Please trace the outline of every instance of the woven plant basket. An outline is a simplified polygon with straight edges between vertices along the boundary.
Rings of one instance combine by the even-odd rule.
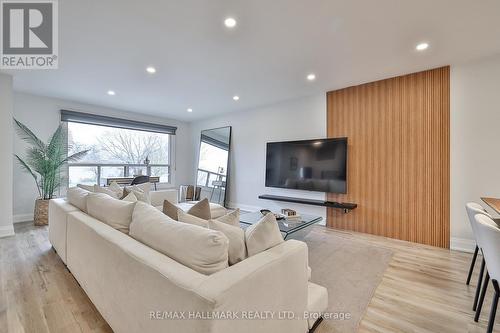
[[[34,218],[34,224],[35,226],[39,226],[48,225],[48,212],[49,200],[38,199],[35,201]]]

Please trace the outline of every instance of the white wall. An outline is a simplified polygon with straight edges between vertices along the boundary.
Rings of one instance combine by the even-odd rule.
[[[278,210],[282,207],[290,207],[301,212],[326,216],[326,208],[275,202],[257,199],[259,194],[272,194],[320,199],[325,199],[324,193],[268,188],[264,187],[265,167],[265,143],[270,141],[321,138],[326,137],[326,98],[324,94],[285,102],[242,112],[228,114],[215,118],[187,124],[182,122],[130,113],[122,111],[38,96],[16,93],[14,97],[14,115],[46,140],[59,123],[59,112],[61,108],[175,125],[179,127],[176,143],[176,185],[194,183],[200,134],[201,130],[229,125],[233,127],[229,202],[233,206],[251,210],[266,208]],[[467,201],[480,201],[481,196],[500,197],[500,179],[497,175],[500,168],[500,129],[500,56],[470,63],[451,66],[451,248],[468,249],[474,244],[464,206]],[[32,179],[15,166],[14,171],[14,219],[31,216],[36,192]],[[14,141],[14,151],[21,154],[25,145],[16,137]]]
[[[500,151],[498,147],[500,140],[500,55],[464,64],[451,65],[451,148],[451,248],[469,251],[474,245],[473,237],[465,211],[464,204],[469,201],[481,202],[479,197],[486,196],[500,197],[500,179],[497,175],[500,170]],[[322,95],[291,101],[247,111],[230,114],[212,119],[192,123],[192,141],[195,154],[194,161],[197,161],[200,130],[229,125],[233,126],[230,197],[231,205],[247,209],[291,207],[301,211],[325,216],[327,210],[323,208],[267,201],[257,199],[259,194],[276,194],[301,197],[324,199],[324,193],[266,188],[264,184],[265,168],[265,142],[272,141],[326,137],[326,97]]]
[[[12,210],[12,201],[13,172],[12,168],[13,152],[13,140],[12,136],[13,130],[12,113],[13,115],[13,82],[11,76],[4,74],[0,74],[0,151],[2,154],[2,163],[0,163],[0,173],[2,176],[2,183],[0,187],[0,237],[10,236],[14,234]]]
[[[466,202],[473,201],[486,205],[480,201],[480,197],[485,196],[500,197],[500,151],[499,147],[500,141],[500,55],[480,61],[451,67],[451,242],[452,248],[473,247],[472,234],[464,207]]]
[[[277,211],[283,207],[292,208],[304,213],[326,216],[326,208],[297,204],[283,203],[258,199],[259,194],[272,194],[325,200],[325,193],[271,188],[265,188],[265,168],[266,142],[273,141],[296,140],[322,138],[326,138],[326,95],[320,95],[294,100],[243,112],[231,113],[212,119],[195,122],[191,124],[194,156],[192,184],[195,178],[201,129],[202,130],[232,125],[231,166],[230,173],[229,201],[231,206],[249,210],[256,210],[262,208],[267,208]]]
[[[189,124],[183,122],[162,118],[137,114],[125,111],[78,103],[74,102],[22,93],[14,93],[14,117],[25,124],[44,140],[48,139],[60,123],[60,110],[65,109],[135,120],[172,125],[178,127],[177,134],[175,138],[175,168],[173,181],[174,185],[188,182],[192,179],[191,175],[192,157],[192,145]],[[38,195],[32,177],[21,170],[14,161],[14,175],[13,210],[15,222],[31,220],[33,216],[34,201]],[[14,132],[14,152],[23,156],[26,145]]]

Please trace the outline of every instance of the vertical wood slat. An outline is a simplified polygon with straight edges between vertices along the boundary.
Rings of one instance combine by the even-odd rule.
[[[363,232],[435,246],[449,248],[450,168],[450,97],[449,66],[332,91],[327,93],[327,127],[328,137],[349,137],[348,194],[328,194],[328,199],[334,201],[357,202],[358,208],[347,214],[329,207],[327,215],[327,225],[333,228]]]

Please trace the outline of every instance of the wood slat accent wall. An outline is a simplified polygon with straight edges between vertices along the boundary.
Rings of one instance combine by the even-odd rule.
[[[348,137],[349,142],[348,161],[348,194],[329,194],[328,199],[334,201],[355,202],[359,207],[346,215],[340,210],[328,209],[327,224],[331,228],[357,231],[441,247],[449,248],[450,202],[450,100],[449,66],[333,91],[327,93],[327,127],[328,137]]]

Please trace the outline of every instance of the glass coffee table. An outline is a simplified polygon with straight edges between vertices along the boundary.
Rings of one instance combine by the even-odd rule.
[[[284,236],[283,238],[285,239],[292,234],[321,221],[322,217],[313,215],[301,214],[301,219],[292,221],[285,219],[277,221],[279,229]],[[249,213],[241,214],[240,219],[240,225],[244,230],[249,226],[258,222],[264,216],[259,212]]]

